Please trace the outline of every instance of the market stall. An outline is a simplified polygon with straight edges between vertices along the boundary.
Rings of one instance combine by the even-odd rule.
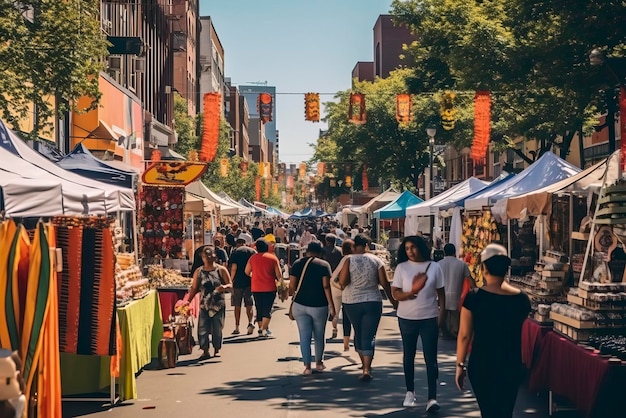
[[[193,195],[205,198],[220,206],[220,212],[222,217],[232,217],[238,220],[243,217],[251,215],[253,211],[251,209],[245,208],[240,205],[234,205],[222,198],[216,193],[212,191],[201,182],[199,181],[195,181],[185,185],[185,190]]]
[[[359,208],[359,213],[364,216],[359,216],[358,225],[369,225],[374,211],[379,209],[392,202],[399,197],[401,193],[397,192],[391,188],[389,188],[383,192],[378,195],[374,197],[364,204]]]

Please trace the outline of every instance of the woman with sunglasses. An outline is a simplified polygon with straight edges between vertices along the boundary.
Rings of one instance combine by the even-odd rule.
[[[218,356],[221,348],[226,306],[224,295],[232,286],[228,269],[218,263],[215,249],[211,246],[206,246],[201,254],[203,265],[194,271],[192,284],[187,300],[192,300],[196,293],[201,293],[200,310],[198,316],[198,340],[203,353],[200,359],[210,358],[209,347],[209,334],[214,350],[214,356]]]

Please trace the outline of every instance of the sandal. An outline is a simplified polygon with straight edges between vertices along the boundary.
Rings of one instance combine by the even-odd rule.
[[[211,357],[210,353],[206,352],[205,352],[197,359],[200,361],[210,359]]]
[[[321,372],[326,369],[326,366],[322,363],[318,364],[316,364],[316,370],[320,372]]]
[[[369,371],[364,371],[364,372],[359,378],[360,381],[363,382],[368,382],[372,380],[372,376]]]
[[[331,339],[332,337],[332,339],[336,339],[337,337],[338,332],[337,328],[333,328],[332,333]]]
[[[305,368],[303,372],[301,373],[304,375],[311,375],[312,373],[312,372],[311,368]]]

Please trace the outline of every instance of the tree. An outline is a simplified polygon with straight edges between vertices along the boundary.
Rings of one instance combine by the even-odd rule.
[[[409,26],[413,32],[420,34],[420,41],[408,46],[407,55],[420,64],[414,67],[409,85],[415,88],[436,91],[443,88],[452,88],[459,91],[489,90],[493,92],[492,127],[492,139],[506,147],[511,147],[514,139],[521,137],[537,139],[541,144],[537,157],[555,145],[563,158],[567,155],[574,133],[585,127],[588,133],[595,120],[596,109],[604,102],[604,95],[598,91],[604,82],[597,69],[590,68],[588,56],[593,46],[606,45],[608,52],[616,52],[623,47],[626,31],[622,23],[626,18],[625,8],[614,2],[599,0],[579,0],[573,1],[551,0],[530,2],[522,0],[500,0],[465,2],[453,0],[395,0],[391,6],[398,22]],[[533,162],[531,158],[516,150],[526,161]]]
[[[440,95],[429,93],[413,95],[413,121],[405,126],[400,125],[396,120],[396,94],[406,93],[414,70],[403,69],[392,72],[387,79],[377,79],[373,82],[355,82],[353,90],[365,94],[367,121],[362,125],[356,125],[348,122],[349,97],[350,91],[339,92],[335,98],[339,101],[326,103],[327,119],[329,126],[327,134],[319,140],[312,160],[333,163],[334,170],[332,174],[339,178],[345,177],[345,165],[350,164],[353,169],[352,177],[355,190],[361,188],[361,171],[363,164],[367,165],[368,178],[375,180],[379,178],[386,182],[391,182],[402,188],[416,189],[418,178],[429,165],[429,142],[425,130],[431,123],[439,121],[439,105]],[[471,126],[471,115],[468,110],[469,99],[461,97],[458,101],[458,109],[455,130],[449,131],[439,130],[437,137],[437,144],[451,143],[461,148],[469,144],[467,134]],[[324,180],[318,189],[319,194],[330,197],[336,192],[328,186],[329,180]]]
[[[30,112],[34,113],[32,130],[29,135],[34,139],[50,128],[52,116],[61,115],[72,107],[80,97],[86,96],[94,98],[90,108],[96,107],[101,94],[98,89],[98,76],[103,67],[102,60],[107,54],[107,42],[101,30],[99,16],[100,0],[77,0],[73,1],[41,0],[20,1],[0,0],[0,87],[0,106],[3,118],[14,128],[18,129],[18,123],[26,118]],[[74,109],[81,112],[88,109]]]
[[[197,120],[200,117],[193,117],[188,115],[188,102],[177,92],[174,93],[174,125],[177,136],[177,142],[175,146],[175,151],[188,158],[190,151],[194,150],[199,152],[200,148],[200,140],[197,131]]]

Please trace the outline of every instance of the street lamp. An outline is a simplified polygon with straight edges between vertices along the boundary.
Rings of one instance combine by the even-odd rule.
[[[432,198],[434,194],[434,186],[433,165],[434,143],[435,143],[436,127],[434,124],[431,124],[426,128],[426,132],[429,138],[430,152],[430,162],[429,181],[430,187],[429,198]]]

